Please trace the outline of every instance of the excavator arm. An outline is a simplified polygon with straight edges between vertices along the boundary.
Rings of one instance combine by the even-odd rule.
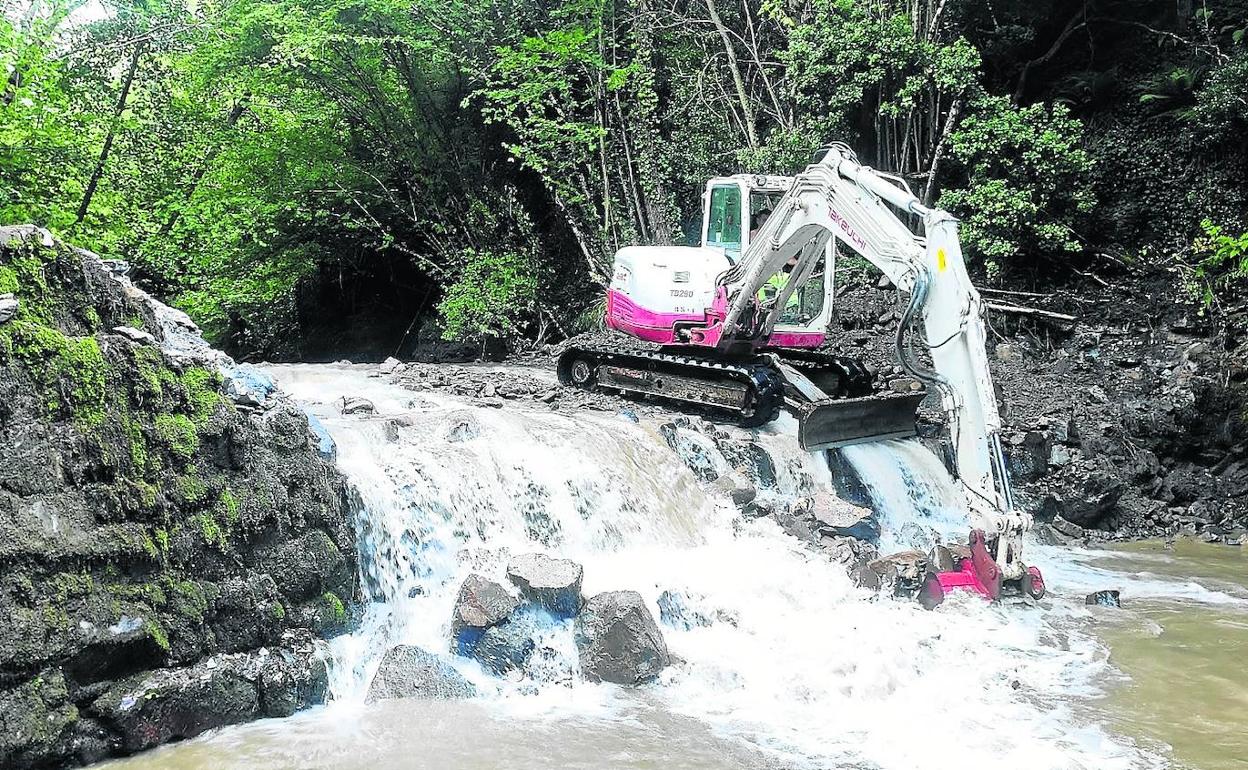
[[[927,207],[899,181],[858,163],[850,148],[833,144],[823,156],[798,176],[741,258],[717,281],[729,297],[718,346],[726,351],[763,347],[790,295],[809,279],[831,237],[869,261],[910,297],[896,333],[897,355],[906,371],[939,393],[948,421],[956,462],[956,476],[967,497],[973,526],[986,532],[1005,581],[1023,579],[1027,572],[1020,559],[1022,533],[1032,525],[1029,516],[1015,508],[1000,443],[1000,419],[986,353],[982,302],[967,273],[957,234],[957,220],[943,210]],[[758,290],[775,275],[787,269],[790,277],[776,297],[763,301]],[[897,214],[919,221],[925,236],[918,238]],[[930,369],[915,356],[915,343],[931,357]]]

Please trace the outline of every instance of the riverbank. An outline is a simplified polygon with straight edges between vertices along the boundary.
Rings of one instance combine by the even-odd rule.
[[[323,636],[346,628],[346,605],[355,598],[356,558],[350,492],[300,407],[278,392],[260,370],[240,366],[205,343],[188,317],[150,298],[126,280],[119,266],[56,241],[45,231],[32,227],[0,228],[0,288],[5,312],[0,317],[0,616],[0,764],[7,768],[67,767],[146,749],[226,724],[284,715],[323,701],[328,684]]]

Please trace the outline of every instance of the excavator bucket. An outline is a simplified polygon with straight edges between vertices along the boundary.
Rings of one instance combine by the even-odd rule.
[[[799,443],[804,450],[813,451],[881,440],[912,437],[916,434],[915,413],[926,392],[914,392],[839,399],[827,399],[800,404],[797,409]]]

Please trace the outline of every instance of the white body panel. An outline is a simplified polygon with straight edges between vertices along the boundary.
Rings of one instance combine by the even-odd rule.
[[[719,276],[731,266],[722,249],[699,247],[656,246],[630,246],[619,250],[615,257],[611,289],[624,295],[632,302],[651,313],[665,315],[701,315],[713,302]]]

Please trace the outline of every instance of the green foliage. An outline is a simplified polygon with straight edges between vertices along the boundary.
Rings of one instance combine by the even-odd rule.
[[[170,644],[166,630],[160,621],[155,619],[149,619],[144,626],[150,637],[166,653],[170,651]]]
[[[1063,105],[1015,108],[1003,97],[986,97],[951,135],[952,153],[966,171],[966,184],[944,190],[940,203],[962,219],[961,233],[969,252],[982,258],[991,271],[1007,263],[1035,256],[1052,257],[1082,249],[1076,229],[1082,217],[1092,209],[1094,201],[1087,177],[1093,163],[1080,145],[1081,125]]]
[[[193,471],[178,477],[178,491],[183,503],[193,505],[204,500],[208,494],[207,484]]]
[[[125,422],[126,433],[129,441],[131,466],[138,475],[142,476],[148,471],[149,454],[145,435],[139,422],[127,418]]]
[[[68,416],[80,424],[91,428],[103,423],[108,392],[108,368],[95,337],[70,337],[53,328],[27,320],[17,319],[0,328],[0,361],[7,355],[12,355],[24,364],[29,375],[43,393],[49,417],[54,419]]]
[[[202,513],[194,517],[198,524],[200,534],[205,543],[216,546],[223,550],[227,547],[228,541],[227,534],[215,517],[210,513]]]
[[[1184,250],[1198,221],[1233,222],[1248,206],[1248,49],[1243,0],[1211,0],[1189,11],[1156,3],[1100,3],[1067,26],[1064,4],[827,0],[722,2],[712,23],[704,3],[661,5],[638,0],[472,3],[455,0],[291,0],[130,4],[97,23],[70,22],[71,2],[47,0],[33,13],[0,15],[0,224],[35,222],[80,245],[134,263],[153,289],[191,314],[212,337],[243,356],[295,355],[309,322],[348,330],[364,315],[422,322],[436,310],[451,337],[482,339],[585,327],[616,248],[635,242],[665,243],[697,230],[704,179],[737,171],[792,173],[830,140],[848,143],[865,163],[900,174],[929,204],[939,201],[962,217],[969,253],[991,270],[1058,266],[1092,252],[1165,254]],[[163,367],[152,367],[137,408],[164,402],[185,389],[190,419],[202,429],[215,409],[212,382],[172,382]],[[39,301],[37,263],[0,265],[0,292],[23,292],[23,322],[48,325],[49,309]],[[48,406],[90,421],[70,394],[55,393]],[[0,336],[0,350],[14,350],[12,332]]]
[[[1201,297],[1208,306],[1212,304],[1218,291],[1243,286],[1248,276],[1248,231],[1237,235],[1227,232],[1225,228],[1206,218],[1201,224],[1203,234],[1193,243],[1193,250],[1199,260],[1195,275],[1200,279]]]
[[[462,266],[454,283],[449,286],[438,308],[444,327],[444,338],[482,341],[519,333],[521,323],[536,307],[537,283],[531,257],[512,252],[496,253],[467,250],[461,254]]]
[[[232,491],[227,487],[221,491],[219,502],[220,512],[223,520],[227,526],[232,527],[240,521],[240,506],[239,502]]]
[[[332,592],[326,592],[322,595],[321,599],[333,618],[337,623],[341,623],[345,621],[347,617],[346,608],[342,599]]]
[[[202,622],[209,608],[208,599],[202,587],[195,580],[181,580],[167,572],[163,575],[163,580],[167,593],[170,597],[173,610],[179,614],[196,622]]]
[[[182,373],[180,380],[185,389],[191,417],[195,424],[200,427],[207,423],[223,400],[219,392],[221,380],[218,372],[194,365]]]

